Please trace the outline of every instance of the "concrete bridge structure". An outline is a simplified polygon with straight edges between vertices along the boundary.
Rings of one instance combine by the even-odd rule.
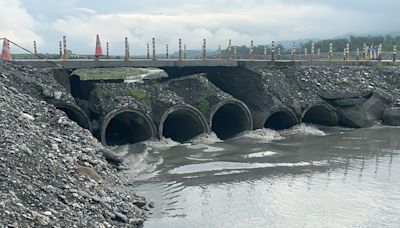
[[[307,122],[330,126],[340,125],[354,127],[370,126],[377,119],[382,118],[382,114],[391,103],[392,98],[383,92],[349,93],[340,97],[346,105],[338,106],[331,102],[334,98],[325,99],[320,96],[320,82],[313,86],[303,82],[304,67],[313,67],[318,78],[328,68],[328,74],[338,77],[345,71],[350,75],[356,73],[362,66],[398,66],[398,61],[369,61],[344,59],[346,61],[322,60],[260,60],[251,58],[247,59],[208,59],[203,51],[203,59],[133,59],[127,58],[122,60],[112,59],[74,59],[46,60],[35,59],[25,60],[10,60],[16,64],[38,68],[47,68],[56,69],[54,77],[74,98],[77,104],[63,104],[61,100],[57,107],[83,127],[88,128],[104,145],[114,145],[139,142],[152,138],[171,138],[176,141],[184,142],[193,138],[200,134],[214,132],[222,139],[227,139],[245,131],[262,128],[269,128],[277,130],[289,128],[301,122]],[[111,82],[105,82],[101,79],[89,81],[79,81],[79,75],[70,75],[72,70],[86,68],[118,68],[120,67],[149,68],[161,68],[168,74],[168,79],[140,85]],[[361,117],[355,113],[369,114]]]
[[[334,77],[346,78],[366,68],[370,70],[366,75],[372,71],[379,78],[381,68],[365,67],[363,62],[348,62],[345,66],[341,64],[317,62],[282,62],[244,61],[245,66],[238,66],[244,62],[236,61],[237,64],[204,66],[204,64],[194,64],[186,66],[160,64],[164,61],[157,61],[160,65],[151,65],[166,70],[168,78],[140,83],[127,83],[97,80],[83,81],[79,80],[79,75],[72,75],[68,72],[58,69],[55,77],[73,96],[78,104],[72,110],[65,106],[60,106],[70,117],[83,126],[91,126],[92,133],[106,145],[114,145],[138,142],[152,138],[170,138],[179,142],[185,142],[200,134],[214,132],[222,139],[228,139],[244,131],[265,128],[279,130],[289,128],[302,122],[330,126],[367,127],[382,117],[383,112],[390,106],[392,98],[383,92],[367,91],[363,93],[357,92],[321,97],[330,81],[337,81],[341,87],[348,86]],[[304,77],[311,72],[316,79],[324,79],[321,86],[319,82],[304,81]],[[335,106],[336,99],[345,104]]]
[[[148,68],[148,67],[165,69],[170,68],[197,67],[261,67],[275,65],[303,65],[326,66],[365,66],[377,64],[381,65],[392,66],[398,65],[399,61],[361,61],[363,60],[336,61],[318,60],[312,61],[298,60],[294,61],[288,60],[277,60],[273,61],[269,60],[253,60],[243,59],[233,60],[211,59],[204,60],[198,59],[187,59],[183,60],[175,59],[161,59],[157,60],[141,59],[120,60],[116,59],[108,59],[90,60],[80,59],[58,60],[49,60],[30,59],[26,60],[13,60],[17,64],[29,66],[36,68],[64,68],[68,69],[95,68],[106,68],[127,67]]]

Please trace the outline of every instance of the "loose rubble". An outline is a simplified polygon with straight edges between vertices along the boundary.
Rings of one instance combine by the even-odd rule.
[[[314,102],[319,99],[319,95],[329,93],[334,93],[347,92],[359,92],[372,91],[376,89],[381,89],[388,92],[394,96],[393,106],[400,106],[400,67],[388,66],[383,67],[377,66],[313,66],[301,65],[299,66],[287,66],[259,68],[252,70],[262,76],[264,84],[268,89],[273,91],[274,95],[280,99],[284,103],[288,104],[292,100],[299,100],[303,104]]]
[[[51,87],[54,83],[50,72],[36,70],[12,65],[0,61],[0,227],[38,227],[42,226],[61,227],[137,227],[143,223],[145,216],[144,209],[147,205],[144,199],[132,193],[121,190],[125,184],[124,180],[117,174],[116,167],[118,163],[111,164],[107,162],[103,154],[108,154],[115,162],[119,159],[112,156],[112,152],[102,146],[89,132],[68,119],[64,113],[42,99],[44,90],[49,97],[52,93],[57,98],[69,96],[62,87]]]
[[[341,126],[358,128],[363,127],[370,127],[383,120],[383,124],[398,125],[398,123],[394,120],[400,118],[398,112],[391,111],[387,111],[386,117],[384,117],[385,110],[400,106],[400,92],[399,88],[400,82],[400,68],[391,66],[300,66],[294,66],[290,67],[279,67],[273,71],[271,76],[271,69],[257,69],[256,71],[263,76],[270,74],[268,77],[263,77],[267,90],[272,92],[281,102],[291,107],[294,101],[299,100],[302,111],[306,109],[308,105],[322,101],[326,102],[334,107],[339,116],[339,123]]]

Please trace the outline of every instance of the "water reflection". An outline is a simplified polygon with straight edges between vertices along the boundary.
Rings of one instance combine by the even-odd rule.
[[[400,166],[396,164],[399,156],[400,145],[396,138],[400,132],[400,128],[376,127],[375,128],[354,130],[337,128],[328,128],[322,129],[324,133],[318,135],[297,133],[291,134],[287,132],[271,140],[262,140],[258,137],[253,138],[246,136],[223,142],[217,142],[210,146],[194,146],[190,144],[175,146],[162,151],[150,149],[143,165],[153,167],[132,178],[134,190],[155,202],[155,207],[144,227],[397,227],[400,221],[400,196],[398,192],[400,185]],[[264,137],[270,137],[263,132]]]

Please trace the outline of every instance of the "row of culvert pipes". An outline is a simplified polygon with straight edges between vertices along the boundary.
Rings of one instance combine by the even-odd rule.
[[[96,83],[91,92],[89,99],[85,102],[79,102],[80,96],[75,97],[78,101],[79,106],[70,104],[56,104],[57,108],[63,111],[73,120],[83,127],[90,130],[105,145],[116,145],[131,144],[152,139],[170,138],[178,142],[185,142],[203,133],[213,132],[222,140],[231,138],[242,132],[252,130],[257,127],[253,126],[253,114],[246,104],[221,91],[201,75],[180,79],[176,79],[166,82],[150,86],[146,85],[140,85],[142,90],[148,92],[149,96],[141,97],[139,103],[137,98],[128,92],[133,88],[137,89],[136,85],[123,83]],[[297,116],[290,108],[283,106],[263,114],[264,127],[279,130],[289,128],[301,122],[308,122],[323,125],[334,126],[338,124],[338,117],[334,109],[326,103],[315,103],[304,110],[301,116]],[[200,90],[193,89],[193,85]]]
[[[209,117],[205,117],[202,112],[195,107],[189,104],[177,104],[170,107],[165,110],[159,119],[154,120],[152,117],[141,110],[127,107],[122,107],[111,112],[106,115],[101,122],[99,130],[101,137],[102,144],[111,145],[132,144],[154,138],[169,138],[178,142],[185,142],[203,133],[215,132],[219,138],[224,139],[230,138],[241,132],[252,130],[252,118],[250,112],[245,104],[235,99],[229,99],[215,104]]]

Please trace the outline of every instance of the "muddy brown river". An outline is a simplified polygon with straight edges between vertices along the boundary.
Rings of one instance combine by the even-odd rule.
[[[121,153],[125,153],[131,163],[131,169],[125,172],[133,185],[133,191],[154,202],[154,206],[144,227],[274,227],[372,227],[400,227],[400,128],[380,126],[364,129],[330,128],[306,125],[300,125],[291,129],[278,132],[266,129],[246,133],[233,139],[222,141],[213,135],[201,136],[186,144],[179,144],[169,140],[156,141],[114,148]]]

